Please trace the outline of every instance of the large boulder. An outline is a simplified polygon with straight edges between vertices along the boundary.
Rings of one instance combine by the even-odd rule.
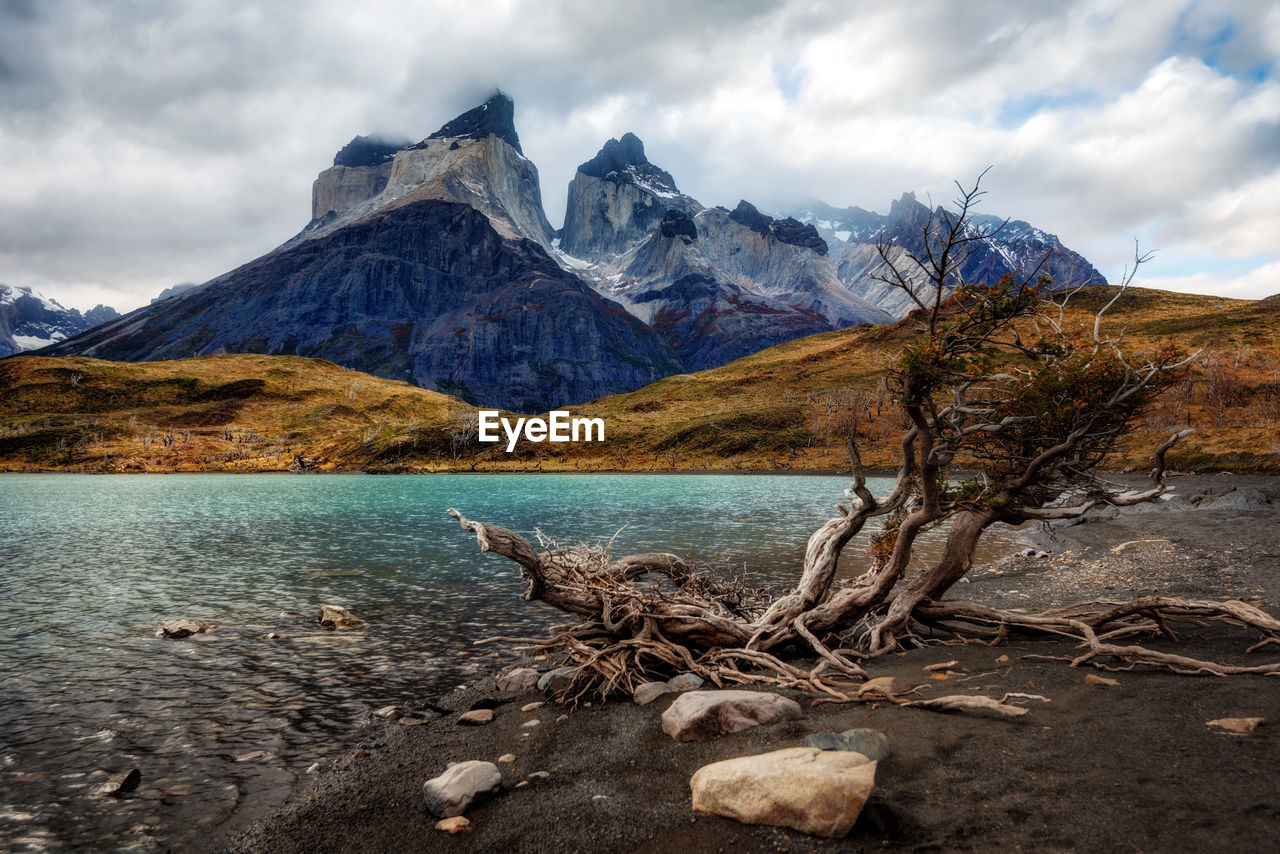
[[[799,703],[776,694],[741,690],[718,691],[692,691],[680,695],[662,715],[662,730],[677,741],[690,741],[711,738],[761,725],[802,718],[802,712]]]
[[[453,765],[439,776],[424,783],[424,792],[428,808],[437,816],[444,818],[461,815],[475,800],[498,790],[501,785],[501,774],[496,765],[490,762],[471,760]]]
[[[856,821],[874,785],[876,763],[855,751],[825,751],[805,746],[713,763],[698,770],[691,779],[692,805],[695,811],[732,818],[742,823],[783,826],[820,836],[836,838],[845,836]]]

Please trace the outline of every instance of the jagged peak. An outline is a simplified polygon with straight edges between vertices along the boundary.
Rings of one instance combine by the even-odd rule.
[[[739,204],[729,215],[730,219],[755,231],[763,236],[772,236],[785,243],[810,249],[822,255],[828,254],[828,247],[814,225],[802,223],[791,217],[776,219],[760,212],[755,206],[744,200],[740,200]]]
[[[592,159],[580,165],[577,171],[585,175],[619,183],[631,183],[656,195],[667,197],[680,194],[673,179],[669,173],[650,162],[645,155],[643,142],[633,133],[627,132],[619,139],[610,138]]]
[[[491,135],[496,136],[506,142],[523,155],[514,123],[514,103],[511,98],[498,89],[485,102],[447,122],[437,131],[431,134],[427,139],[447,138],[483,139]]]
[[[365,136],[358,135],[337,152],[334,158],[333,166],[355,167],[375,166],[392,160],[397,152],[411,144],[412,140],[396,140],[373,134]]]

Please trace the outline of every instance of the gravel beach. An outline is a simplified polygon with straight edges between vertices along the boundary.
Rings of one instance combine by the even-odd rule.
[[[239,852],[369,851],[534,852],[585,851],[1204,851],[1269,852],[1280,850],[1280,678],[1255,676],[1230,677],[1186,676],[1147,669],[1111,672],[1049,659],[1073,655],[1071,642],[1014,638],[1002,646],[934,645],[870,661],[872,676],[898,676],[922,687],[921,696],[1023,692],[1048,697],[1014,720],[867,704],[814,704],[812,695],[780,691],[801,703],[804,717],[703,741],[677,742],[663,734],[659,720],[675,693],[641,707],[624,698],[571,709],[551,703],[521,711],[544,698],[535,691],[504,697],[491,677],[430,701],[442,712],[415,726],[374,718],[320,767],[286,805],[233,836],[210,836],[209,849]],[[1266,478],[1198,476],[1172,478],[1174,498],[1136,512],[1104,513],[1080,525],[1024,531],[1033,553],[975,570],[951,595],[1009,608],[1036,609],[1074,601],[1122,599],[1155,592],[1200,598],[1236,598],[1280,614],[1280,482]],[[783,828],[752,826],[691,811],[689,780],[706,763],[801,745],[807,734],[871,727],[887,735],[892,754],[877,768],[875,789],[852,831],[844,839],[821,839]],[[454,835],[435,830],[421,787],[452,761],[497,761],[503,780],[500,792],[466,810],[472,828]],[[1255,665],[1280,655],[1276,648],[1245,655],[1256,635],[1217,624],[1175,626],[1180,643],[1155,638],[1144,644],[1192,656]],[[1227,717],[1262,717],[1267,722],[1249,735],[1223,733],[1206,722]],[[472,728],[455,723],[462,711],[493,706],[493,722]],[[924,668],[955,659],[939,680]],[[1117,685],[1086,681],[1090,675],[1105,676]]]

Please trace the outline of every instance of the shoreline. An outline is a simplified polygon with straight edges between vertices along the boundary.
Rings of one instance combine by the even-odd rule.
[[[1274,716],[1280,706],[1280,678],[1184,676],[1146,669],[1114,673],[1041,660],[1035,656],[1070,656],[1071,644],[1043,639],[1012,639],[1002,647],[933,645],[868,661],[872,675],[898,675],[926,687],[927,696],[971,691],[1000,698],[1000,691],[1031,691],[1051,700],[1013,722],[864,704],[811,706],[813,696],[777,691],[801,702],[806,717],[708,741],[676,744],[660,732],[656,721],[671,700],[667,695],[647,707],[622,698],[575,709],[547,705],[526,714],[521,706],[546,699],[533,693],[503,698],[491,676],[451,693],[439,703],[450,712],[415,728],[375,721],[338,747],[334,760],[286,805],[239,833],[210,840],[213,850],[305,851],[322,845],[346,850],[846,851],[849,845],[891,850],[1271,851],[1280,848],[1280,798],[1272,781],[1280,765],[1280,719],[1246,737],[1211,732],[1204,722],[1221,716]],[[1002,606],[1041,609],[1073,598],[1125,598],[1159,590],[1186,597],[1258,598],[1263,608],[1280,611],[1280,479],[1252,476],[1178,478],[1177,500],[1053,530],[1023,530],[1048,556],[1014,556],[971,574],[952,597]],[[804,734],[863,726],[881,729],[894,751],[877,772],[877,789],[846,840],[826,840],[694,813],[689,808],[688,777],[702,764],[801,744]],[[420,785],[441,772],[446,761],[492,760],[509,751],[516,761],[501,765],[504,790],[468,811],[474,831],[453,836],[433,830],[435,819],[425,809]],[[1138,641],[1188,655],[1253,663],[1266,659],[1266,651],[1246,658],[1247,634],[1214,626],[1177,628],[1181,642]],[[1272,500],[1247,510],[1212,510],[1215,498],[1236,489],[1261,489]],[[489,727],[456,727],[457,714],[478,703],[496,705],[497,718]],[[923,667],[944,660],[958,660],[953,681],[929,681]],[[1115,688],[1084,682],[1089,673],[1103,672],[1120,683]],[[538,717],[543,725],[527,730],[522,722]]]

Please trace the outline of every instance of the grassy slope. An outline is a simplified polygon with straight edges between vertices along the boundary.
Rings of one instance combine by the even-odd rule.
[[[84,359],[18,358],[0,361],[0,469],[41,468],[108,470],[270,470],[287,468],[297,453],[321,459],[323,468],[388,470],[827,469],[845,464],[841,437],[855,417],[871,465],[892,466],[898,431],[891,401],[877,388],[886,365],[915,328],[909,321],[892,327],[861,327],[799,339],[702,373],[672,376],[632,393],[604,398],[570,409],[606,419],[608,442],[576,445],[523,444],[515,455],[478,442],[463,450],[451,435],[471,408],[449,397],[338,368],[328,363],[292,357],[220,356],[161,363],[123,364]],[[1177,468],[1280,472],[1280,430],[1274,384],[1280,372],[1280,299],[1246,301],[1138,290],[1111,311],[1110,329],[1124,328],[1130,345],[1141,348],[1166,338],[1215,358],[1238,380],[1239,399],[1222,408],[1214,406],[1204,368],[1197,367],[1192,383],[1174,392],[1133,436],[1114,466],[1141,465],[1152,446],[1188,419],[1199,428],[1170,460]],[[1083,328],[1110,292],[1101,288],[1079,300],[1069,319]]]
[[[0,470],[53,469],[124,471],[267,471],[288,469],[298,454],[314,460],[318,468],[357,468],[377,461],[391,435],[416,437],[422,442],[448,442],[444,426],[453,412],[470,409],[456,399],[404,383],[379,379],[318,360],[258,355],[221,355],[182,360],[145,363],[119,363],[78,357],[58,358],[20,357],[0,360]]]

